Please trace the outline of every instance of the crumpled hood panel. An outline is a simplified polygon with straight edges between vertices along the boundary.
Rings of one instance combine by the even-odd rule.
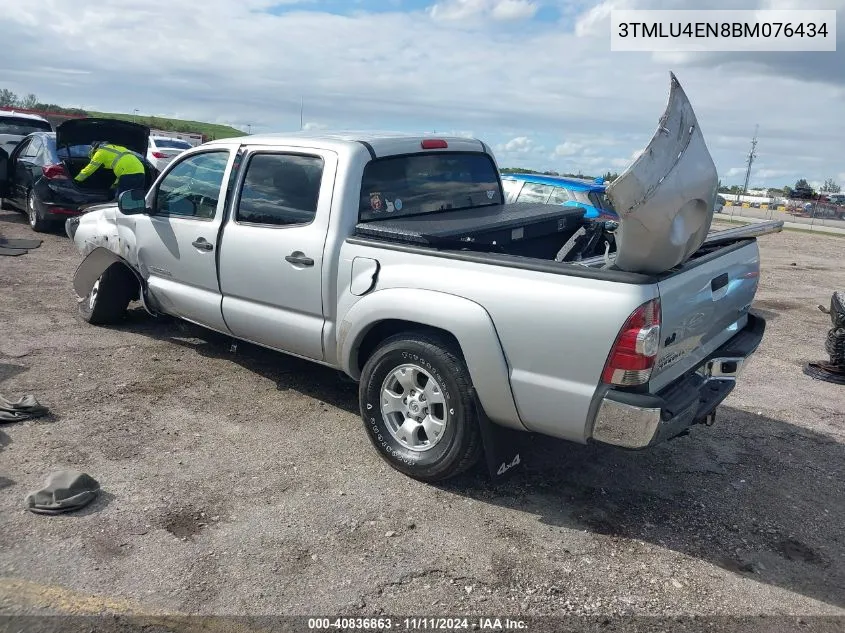
[[[658,274],[669,270],[685,261],[700,248],[710,229],[718,187],[718,174],[699,127],[693,108],[674,74],[670,74],[671,86],[668,103],[657,130],[647,147],[625,172],[608,186],[607,193],[619,215],[620,220],[616,235],[616,267],[626,271],[647,274]]]

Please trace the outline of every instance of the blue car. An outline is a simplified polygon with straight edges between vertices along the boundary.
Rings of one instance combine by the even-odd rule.
[[[522,202],[554,204],[581,207],[585,210],[585,218],[609,221],[618,221],[618,215],[613,208],[610,201],[605,194],[606,186],[601,178],[591,180],[557,176],[510,173],[501,175],[507,203]]]

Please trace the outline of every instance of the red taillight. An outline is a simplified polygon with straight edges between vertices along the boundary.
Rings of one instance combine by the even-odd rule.
[[[426,150],[431,149],[444,149],[449,147],[446,141],[441,139],[426,139],[421,142],[421,148]]]
[[[152,156],[157,159],[161,159],[166,158],[166,155],[164,153],[158,152],[152,152]]]
[[[615,342],[607,360],[602,376],[602,382],[610,384],[625,386],[644,385],[650,378],[660,344],[660,326],[661,308],[659,299],[654,299],[638,307],[626,321]]]
[[[54,164],[52,165],[48,165],[42,166],[42,172],[44,177],[50,180],[65,180],[69,178],[69,176],[63,164]]]

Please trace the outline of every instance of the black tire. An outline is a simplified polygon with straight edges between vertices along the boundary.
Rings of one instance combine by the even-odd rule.
[[[363,369],[359,387],[360,409],[366,432],[381,457],[395,469],[413,478],[427,482],[441,481],[456,476],[476,464],[482,453],[481,437],[472,395],[471,379],[463,361],[446,339],[436,335],[412,332],[393,336],[385,340],[368,359]],[[443,404],[432,405],[432,416],[446,416],[443,431],[432,441],[419,426],[411,441],[432,443],[430,448],[413,449],[399,440],[389,427],[387,419],[403,420],[405,413],[384,414],[381,407],[383,390],[389,376],[393,376],[403,366],[418,368],[417,375],[424,374],[435,381],[436,391]],[[403,389],[402,395],[407,395],[407,390]]]
[[[79,302],[78,307],[81,317],[90,324],[99,325],[117,324],[124,316],[128,305],[135,293],[137,281],[130,271],[122,264],[116,263],[106,269],[83,300]]]
[[[39,204],[35,192],[30,190],[27,194],[25,205],[25,211],[27,215],[29,223],[33,231],[41,233],[49,231],[54,227],[54,223],[44,217],[42,212],[39,208]]]

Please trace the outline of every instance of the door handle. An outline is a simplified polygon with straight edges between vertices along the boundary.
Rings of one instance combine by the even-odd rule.
[[[201,237],[191,243],[194,247],[200,250],[209,251],[213,250],[214,247],[212,243],[208,242],[206,239]]]
[[[310,258],[299,252],[295,252],[285,257],[286,261],[292,264],[309,267],[314,265],[314,260]]]

